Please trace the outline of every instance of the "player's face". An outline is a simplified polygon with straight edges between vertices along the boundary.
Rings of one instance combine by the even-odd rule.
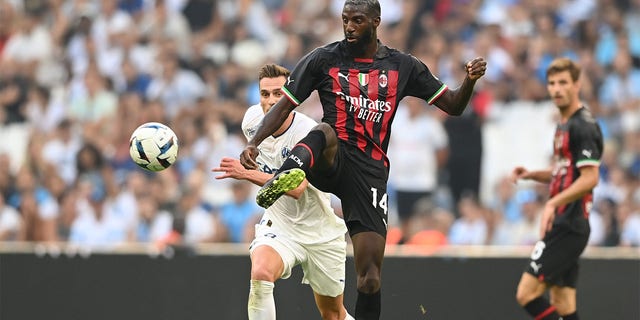
[[[270,109],[283,95],[281,89],[285,83],[287,79],[283,76],[274,78],[264,78],[259,81],[260,97],[260,104],[262,108],[265,115]]]
[[[364,6],[350,5],[345,5],[343,9],[342,18],[344,34],[350,49],[357,51],[363,51],[367,45],[376,40],[374,37],[374,30],[379,23],[379,18],[372,18],[368,16]]]
[[[573,81],[569,72],[570,71],[564,71],[549,75],[547,81],[547,89],[550,96],[556,106],[562,110],[570,107],[578,97],[579,87],[579,83]]]

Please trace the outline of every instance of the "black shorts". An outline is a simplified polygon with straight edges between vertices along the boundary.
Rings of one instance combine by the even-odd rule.
[[[580,233],[559,229],[555,228],[546,234],[543,240],[537,242],[531,255],[531,259],[525,271],[542,281],[550,285],[575,288],[577,283],[579,265],[578,261],[588,242],[589,234]]]
[[[366,155],[358,150],[349,151],[351,147],[340,141],[335,161],[333,167],[326,170],[311,170],[308,176],[309,182],[319,189],[323,191],[335,194],[341,201],[344,219],[351,236],[364,231],[374,231],[386,238],[388,217],[388,202],[387,189],[388,169],[373,160],[369,159]]]

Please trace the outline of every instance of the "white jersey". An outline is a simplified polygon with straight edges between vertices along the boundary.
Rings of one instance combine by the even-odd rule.
[[[292,240],[302,244],[310,244],[326,242],[344,235],[347,230],[344,222],[340,217],[336,216],[330,204],[330,195],[319,190],[309,184],[302,196],[297,200],[289,196],[282,196],[270,207],[266,210],[262,220],[271,220],[271,226],[277,229]],[[258,146],[260,153],[256,160],[260,171],[268,173],[275,173],[282,164],[292,149],[318,123],[302,113],[294,112],[294,118],[290,127],[283,133],[277,137],[269,136]],[[245,114],[242,124],[242,130],[248,140],[252,138],[264,116],[262,107],[258,104],[249,108]]]

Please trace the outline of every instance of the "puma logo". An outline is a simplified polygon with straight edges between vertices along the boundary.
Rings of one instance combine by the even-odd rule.
[[[542,265],[540,264],[536,264],[536,263],[532,261],[530,264],[531,268],[533,269],[536,274],[538,273]]]

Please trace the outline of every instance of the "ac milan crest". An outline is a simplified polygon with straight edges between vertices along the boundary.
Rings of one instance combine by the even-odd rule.
[[[388,83],[388,79],[386,74],[381,74],[379,77],[379,83],[380,87],[384,88],[386,87]]]

